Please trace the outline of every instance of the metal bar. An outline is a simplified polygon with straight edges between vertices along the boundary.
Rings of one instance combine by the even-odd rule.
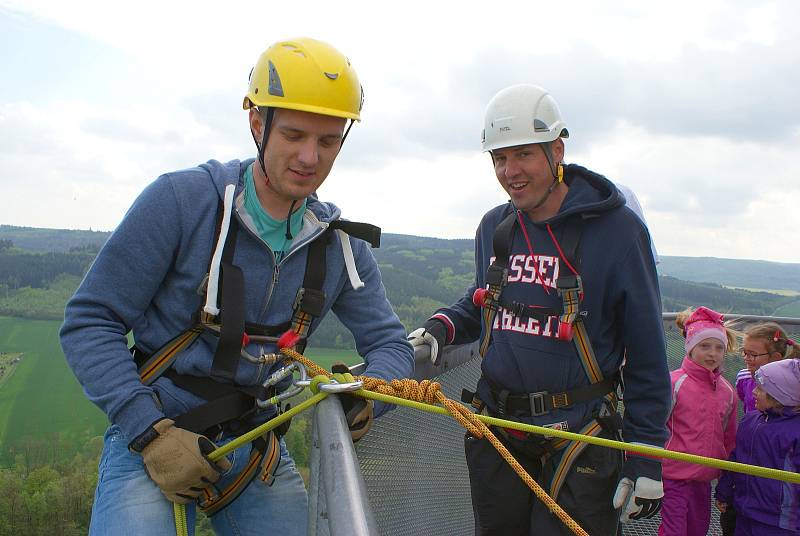
[[[331,536],[377,536],[379,532],[367,496],[366,489],[338,395],[331,395],[315,406],[314,418],[315,450],[318,446],[319,465],[318,474],[319,500],[324,500],[324,507],[319,503],[315,505],[315,520],[316,534],[327,534],[321,526],[326,522]]]
[[[467,344],[465,345],[454,345],[446,346],[443,351],[438,365],[434,365],[430,360],[430,348],[426,345],[419,346],[415,347],[415,368],[413,378],[417,380],[430,379],[439,375],[453,368],[469,361],[477,355],[477,344]],[[363,362],[351,367],[352,374],[357,375],[363,374],[367,366]]]
[[[321,476],[320,467],[320,454],[318,430],[315,424],[312,428],[312,434],[310,458],[309,463],[309,473],[308,496],[309,503],[308,512],[308,523],[307,536],[329,536],[325,499],[320,481]]]
[[[726,320],[735,320],[745,322],[767,322],[771,321],[783,325],[787,325],[800,326],[800,318],[769,316],[752,315],[736,314],[726,314],[724,316]],[[677,316],[678,312],[669,312],[661,314],[664,321],[674,321]]]

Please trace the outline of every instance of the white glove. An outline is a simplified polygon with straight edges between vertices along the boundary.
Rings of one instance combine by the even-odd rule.
[[[430,360],[435,365],[439,365],[440,355],[440,351],[444,348],[447,334],[445,325],[440,320],[430,319],[423,326],[413,331],[408,335],[408,340],[414,348],[425,345],[429,347],[430,351]]]
[[[635,484],[630,478],[625,477],[620,480],[613,499],[613,508],[618,509],[623,508],[620,518],[621,523],[627,523],[632,520],[645,519],[652,517],[661,510],[661,500],[664,494],[662,481],[658,481],[645,477],[638,477]]]
[[[430,349],[430,360],[434,365],[438,365],[439,355],[439,344],[435,337],[424,328],[419,328],[408,334],[408,340],[413,347],[427,345]]]

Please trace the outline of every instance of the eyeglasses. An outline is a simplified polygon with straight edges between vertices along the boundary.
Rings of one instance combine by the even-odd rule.
[[[770,354],[770,352],[766,352],[757,354],[751,352],[743,351],[742,350],[741,355],[746,359],[754,359],[758,357],[765,356]]]

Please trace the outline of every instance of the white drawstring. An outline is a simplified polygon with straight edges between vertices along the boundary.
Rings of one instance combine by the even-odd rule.
[[[353,254],[350,242],[349,237],[345,232],[340,229],[336,229],[336,232],[339,236],[346,268],[351,285],[354,291],[366,286],[360,278],[356,268]]]
[[[214,316],[219,315],[220,309],[216,306],[218,293],[219,281],[220,263],[225,243],[229,229],[234,197],[235,185],[231,184],[226,186],[224,195],[223,216],[221,227],[215,250],[212,258],[206,294],[206,303],[203,311]]]

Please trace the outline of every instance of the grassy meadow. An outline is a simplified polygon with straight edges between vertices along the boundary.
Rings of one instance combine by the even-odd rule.
[[[102,435],[107,423],[105,415],[85,398],[80,386],[67,365],[58,340],[59,320],[35,320],[0,316],[0,352],[11,354],[21,353],[22,357],[14,371],[0,387],[0,467],[13,462],[14,456],[34,445],[48,444],[50,450],[58,450],[57,457],[70,456],[79,451],[91,437]],[[355,351],[318,348],[309,348],[305,354],[326,369],[338,360],[351,365],[362,361]]]

